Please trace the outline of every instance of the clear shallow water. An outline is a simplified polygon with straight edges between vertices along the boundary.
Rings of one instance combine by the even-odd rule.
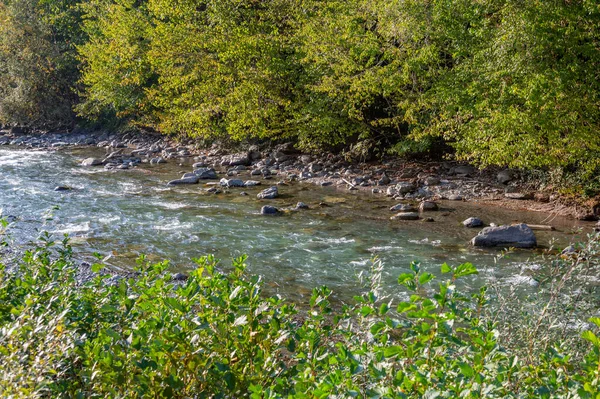
[[[535,257],[539,251],[518,251],[506,259],[496,260],[501,251],[474,249],[467,244],[478,230],[464,228],[459,222],[470,216],[479,216],[487,223],[525,222],[535,224],[545,224],[548,214],[510,211],[473,203],[441,202],[442,211],[427,214],[435,219],[434,223],[390,221],[388,208],[396,203],[383,197],[300,184],[280,187],[281,199],[258,201],[255,194],[277,180],[265,181],[260,187],[244,189],[250,196],[240,196],[241,188],[219,195],[202,192],[203,185],[167,187],[166,182],[192,169],[190,165],[149,165],[126,171],[105,171],[101,168],[85,168],[78,166],[81,159],[94,154],[101,156],[102,152],[86,149],[51,152],[4,148],[0,150],[0,206],[6,214],[19,218],[12,233],[15,239],[22,242],[36,236],[36,229],[45,229],[57,235],[69,234],[80,257],[89,258],[94,251],[112,257],[107,261],[115,267],[128,268],[141,253],[149,254],[151,260],[171,259],[173,270],[185,270],[194,266],[190,259],[214,253],[226,269],[230,258],[249,253],[249,271],[263,276],[270,291],[295,299],[308,295],[313,287],[327,284],[344,300],[360,290],[356,275],[370,268],[372,258],[376,256],[383,262],[385,290],[390,295],[403,296],[396,283],[397,275],[407,271],[411,261],[419,260],[427,271],[438,272],[440,263],[456,264],[469,261],[477,265],[481,273],[468,283],[476,286],[492,280],[500,284],[530,286],[535,268],[525,265],[526,261]],[[549,246],[552,241],[560,248],[580,239],[592,229],[590,224],[552,217],[552,224],[560,231],[536,233],[540,246]],[[259,214],[261,205],[270,204],[280,207],[292,207],[298,200],[307,203],[312,209],[276,217],[266,217]],[[70,186],[74,190],[66,192],[52,191],[58,185]],[[53,215],[52,220],[40,225],[50,210]]]

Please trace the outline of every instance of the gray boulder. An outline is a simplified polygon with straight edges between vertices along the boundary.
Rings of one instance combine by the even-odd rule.
[[[220,185],[226,187],[244,187],[244,181],[239,179],[226,179],[224,178],[220,180]]]
[[[472,245],[480,247],[499,247],[534,248],[537,244],[537,240],[532,230],[525,224],[519,224],[510,226],[487,227],[480,231],[478,235],[471,240]]]
[[[222,166],[233,166],[242,165],[246,166],[250,164],[250,159],[247,153],[236,153],[238,154],[234,154],[223,157],[221,163]]]
[[[275,215],[280,213],[279,209],[273,206],[266,205],[261,208],[261,214],[264,215]]]
[[[482,220],[476,217],[470,217],[462,222],[462,223],[465,227],[472,228],[480,227],[484,224]]]
[[[171,186],[176,185],[195,184],[199,183],[199,178],[196,176],[191,176],[187,177],[184,177],[180,179],[173,180],[167,183],[167,184]]]
[[[392,220],[418,220],[419,218],[419,214],[415,212],[402,212],[395,215],[390,218]]]
[[[406,194],[410,193],[415,190],[415,185],[409,182],[400,182],[396,185],[396,189],[399,194]]]
[[[431,201],[422,201],[419,206],[419,210],[420,212],[437,211],[439,208],[437,204],[435,202]]]
[[[257,196],[258,199],[273,199],[278,197],[278,189],[276,186],[272,186],[260,192]]]
[[[304,210],[309,209],[309,206],[306,204],[302,202],[298,202],[295,208],[297,210]]]
[[[245,187],[251,187],[256,186],[261,184],[261,182],[260,181],[248,180],[249,181],[245,181],[244,184]]]
[[[86,167],[103,165],[103,161],[99,159],[93,158],[88,158],[84,160],[83,160],[81,164],[81,166],[85,166]]]
[[[513,174],[510,170],[506,169],[501,171],[497,174],[497,181],[502,184],[506,184],[510,182],[514,178]]]
[[[194,174],[198,176],[199,179],[217,179],[217,175],[214,169],[210,168],[201,168],[194,170]]]
[[[412,212],[416,211],[416,209],[413,205],[409,204],[400,203],[400,204],[395,205],[390,208],[390,211],[397,212]]]

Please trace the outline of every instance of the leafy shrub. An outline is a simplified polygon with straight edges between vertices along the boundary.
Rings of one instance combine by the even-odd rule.
[[[567,348],[554,341],[535,358],[522,359],[518,347],[504,347],[496,325],[484,316],[490,307],[485,288],[469,296],[457,290],[457,281],[478,271],[470,264],[441,266],[442,280],[437,283],[433,274],[421,271],[418,263],[411,264],[411,272],[400,275],[398,281],[410,294],[410,299],[395,305],[380,295],[381,265],[376,262],[369,276],[367,292],[355,297],[355,304],[334,310],[328,298],[332,292],[325,287],[314,289],[306,308],[286,304],[281,298],[262,295],[260,278],[245,276],[245,258],[234,259],[232,273],[220,273],[213,257],[201,258],[185,282],[175,282],[166,262],[151,264],[140,257],[134,277],[118,279],[102,272],[102,264],[91,265],[95,276],[83,282],[66,238],[57,245],[46,233],[38,246],[26,252],[18,263],[0,267],[0,390],[5,397],[30,397],[201,398],[205,397],[300,398],[349,397],[389,398],[415,398],[596,397],[599,388],[600,338],[589,329],[582,334],[587,352],[582,360],[573,361]],[[600,329],[600,318],[590,320]]]

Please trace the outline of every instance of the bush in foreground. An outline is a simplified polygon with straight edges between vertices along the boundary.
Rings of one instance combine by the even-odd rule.
[[[469,297],[456,290],[456,281],[478,271],[471,265],[441,266],[442,282],[412,263],[410,273],[399,276],[399,283],[412,293],[409,300],[393,306],[379,298],[378,282],[380,271],[376,264],[370,277],[371,288],[355,299],[355,304],[334,311],[328,299],[330,292],[326,287],[315,289],[305,309],[263,294],[260,278],[245,276],[245,258],[233,260],[233,271],[227,274],[217,271],[217,263],[211,256],[196,260],[198,266],[184,283],[175,282],[168,270],[168,262],[151,264],[140,258],[136,277],[117,280],[101,273],[101,264],[92,265],[96,277],[81,283],[67,239],[57,246],[47,235],[39,246],[28,251],[18,263],[0,267],[0,390],[4,397],[127,398],[279,398],[367,397],[372,398],[443,398],[568,397],[597,398],[600,384],[600,341],[592,331],[585,331],[581,337],[587,342],[585,359],[576,360],[555,341],[534,359],[522,359],[517,348],[502,347],[496,325],[483,316],[488,306],[485,289]],[[600,328],[600,319],[590,320]]]

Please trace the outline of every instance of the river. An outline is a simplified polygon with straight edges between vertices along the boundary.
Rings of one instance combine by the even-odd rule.
[[[308,295],[313,287],[327,285],[343,300],[360,290],[357,274],[368,271],[374,256],[383,261],[383,282],[385,291],[392,296],[406,295],[397,286],[396,279],[399,274],[407,271],[411,261],[418,260],[427,271],[437,272],[441,263],[457,264],[472,261],[479,269],[481,274],[472,277],[467,284],[475,286],[490,282],[507,286],[522,285],[524,290],[535,289],[535,271],[544,264],[535,258],[547,247],[562,248],[572,242],[583,239],[591,225],[558,217],[550,219],[557,232],[537,231],[539,250],[520,250],[498,260],[501,250],[475,249],[468,243],[478,229],[466,229],[460,222],[470,216],[479,216],[487,223],[503,224],[517,222],[539,224],[548,222],[548,214],[512,211],[471,202],[440,201],[441,210],[430,214],[436,222],[390,221],[392,200],[381,196],[299,183],[280,187],[281,198],[259,201],[256,193],[276,180],[264,181],[261,187],[242,189],[251,195],[241,197],[242,188],[218,195],[207,193],[203,185],[168,187],[165,183],[191,170],[191,166],[174,162],[161,165],[145,165],[126,171],[106,171],[102,168],[86,168],[79,165],[82,158],[100,154],[97,149],[87,148],[46,151],[5,147],[0,150],[0,206],[4,214],[17,217],[10,234],[17,243],[26,242],[36,235],[38,230],[48,230],[58,239],[64,234],[70,234],[77,256],[89,260],[95,251],[109,258],[106,262],[114,268],[130,268],[139,254],[147,254],[151,260],[171,259],[173,271],[186,271],[195,265],[190,259],[215,253],[226,270],[230,258],[248,254],[249,273],[262,275],[269,291],[294,299],[300,299]],[[260,215],[261,205],[270,204],[283,208],[293,206],[299,201],[305,202],[311,209],[273,217]],[[71,191],[57,192],[53,189],[59,185],[73,187]]]

